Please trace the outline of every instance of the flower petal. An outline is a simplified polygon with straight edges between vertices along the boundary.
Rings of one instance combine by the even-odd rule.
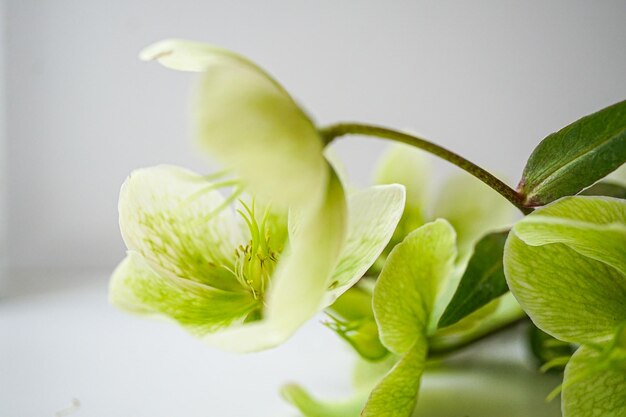
[[[332,275],[331,284],[332,289],[328,290],[326,305],[330,304],[359,280],[376,260],[386,246],[392,236],[404,209],[405,197],[404,187],[397,184],[391,185],[375,186],[350,195],[348,199],[348,230],[346,242],[341,253],[338,264]]]
[[[434,215],[447,219],[455,229],[457,234],[457,243],[461,260],[461,264],[470,255],[475,244],[478,240],[490,231],[500,230],[511,223],[514,217],[514,207],[505,199],[492,189],[477,179],[464,173],[451,177],[444,185],[435,207]]]
[[[203,284],[183,279],[155,270],[142,256],[135,252],[130,252],[114,272],[110,284],[110,302],[119,309],[132,313],[142,315],[167,317],[177,322],[195,335],[200,336],[244,319],[251,311],[258,307],[258,303],[248,292],[228,292],[212,288]]]
[[[383,344],[395,354],[401,355],[413,346],[416,338],[436,328],[436,323],[432,323],[431,315],[438,297],[453,268],[453,262],[456,256],[455,235],[453,228],[447,221],[440,219],[422,226],[408,235],[402,243],[395,247],[389,256],[381,274],[378,278],[374,292],[373,303],[375,316],[378,323]]]
[[[414,147],[404,144],[394,143],[389,147],[387,152],[379,159],[374,181],[378,184],[391,184],[396,183],[404,185],[406,189],[406,202],[403,214],[389,245],[389,250],[402,241],[404,237],[427,221],[427,203],[431,165],[424,152]]]
[[[220,289],[234,289],[239,285],[232,274],[223,267],[230,267],[235,247],[243,242],[241,231],[230,208],[225,206],[225,198],[215,189],[214,185],[201,176],[178,167],[162,165],[133,171],[122,187],[119,203],[120,225],[123,238],[128,248],[139,253],[151,262],[179,277],[207,284]]]
[[[404,417],[411,416],[415,407],[421,382],[421,377],[426,364],[427,348],[427,341],[417,341],[383,379],[373,389],[361,414],[362,417]]]
[[[607,197],[569,197],[561,200],[557,203],[546,207],[526,218],[515,226],[515,234],[527,244],[533,246],[538,246],[556,243],[562,243],[584,256],[603,262],[617,269],[626,276],[626,201]]]
[[[323,154],[324,145],[313,123],[281,86],[266,73],[249,60],[230,51],[210,45],[180,40],[165,40],[148,47],[141,54],[142,59],[155,59],[169,68],[203,72],[194,108],[197,136],[201,147],[250,185],[254,194],[286,206],[305,204],[323,197],[328,176],[328,171]]]
[[[406,206],[424,213],[428,192],[428,186],[431,174],[431,164],[424,152],[412,146],[398,143],[395,143],[390,145],[378,162],[375,174],[375,183],[380,184],[390,184],[397,183],[406,186]]]
[[[622,416],[626,415],[626,369],[615,366],[606,367],[594,370],[593,368],[600,359],[600,353],[586,346],[582,346],[574,354],[565,369],[564,384],[562,395],[563,416],[569,417]]]
[[[573,197],[563,199],[536,211],[519,222],[510,233],[505,249],[504,258],[505,273],[509,287],[522,306],[539,328],[561,340],[578,343],[596,343],[610,338],[615,330],[615,326],[626,319],[626,275],[623,271],[626,262],[623,237],[626,202],[622,200],[599,197]]]
[[[427,335],[437,327],[431,314],[443,285],[453,270],[454,261],[457,255],[455,243],[455,232],[448,222],[440,219],[416,229],[392,250],[377,282],[374,292],[373,306],[383,344],[393,353],[402,358],[373,390],[361,416],[384,416],[402,417],[411,415],[416,402],[427,354]]]
[[[324,203],[318,207],[309,207],[306,212],[297,217],[303,222],[297,227],[297,233],[290,237],[289,246],[283,254],[278,264],[267,293],[263,319],[257,322],[231,328],[205,338],[206,343],[228,350],[243,352],[257,351],[275,346],[286,340],[305,322],[323,308],[322,303],[329,284],[329,278],[337,262],[338,254],[344,241],[346,224],[346,204],[342,187],[335,173],[332,170]]]
[[[254,66],[254,64],[242,57],[228,50],[212,45],[200,42],[191,41],[180,39],[166,39],[150,45],[145,48],[140,52],[139,57],[141,60],[148,61],[155,60],[164,66],[168,68],[181,71],[198,72],[204,71],[209,67],[217,60],[228,58],[242,63],[247,65]]]

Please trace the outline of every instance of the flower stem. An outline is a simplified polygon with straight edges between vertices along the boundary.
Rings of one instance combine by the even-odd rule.
[[[523,200],[522,196],[499,179],[487,171],[459,155],[440,146],[421,138],[394,130],[378,126],[356,123],[341,123],[321,128],[320,133],[327,145],[338,137],[346,135],[359,135],[374,136],[399,142],[414,146],[439,157],[459,167],[474,176],[499,193],[524,214],[529,214],[533,209],[524,206]]]

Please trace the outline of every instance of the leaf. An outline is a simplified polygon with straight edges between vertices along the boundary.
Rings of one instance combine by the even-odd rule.
[[[451,347],[458,346],[475,340],[483,335],[491,333],[496,329],[500,329],[526,316],[516,300],[509,291],[506,294],[492,301],[458,322],[448,327],[438,329],[428,338],[429,352],[435,355],[445,353],[449,353]]]
[[[580,197],[576,196],[563,199],[536,211],[517,223],[509,235],[504,251],[504,270],[509,287],[523,308],[540,329],[561,340],[574,343],[595,343],[605,341],[613,335],[617,324],[626,319],[626,287],[624,239],[626,232],[626,201],[601,197]]]
[[[394,367],[373,390],[362,414],[363,417],[403,417],[410,416],[415,405],[427,352],[427,335],[431,326],[431,313],[443,285],[453,270],[453,264],[457,255],[454,230],[448,222],[440,219],[416,229],[392,250],[377,282],[374,292],[373,306],[383,344],[393,353],[400,357],[400,361]]]
[[[622,101],[581,119],[546,137],[536,148],[531,155],[526,165],[518,189],[522,196],[524,205],[528,207],[542,206],[564,196],[576,194],[621,166],[626,160],[626,101]]]
[[[502,258],[508,231],[488,234],[478,242],[466,270],[454,295],[439,321],[438,327],[445,327],[454,324],[508,291],[503,269]]]
[[[591,196],[607,196],[617,198],[626,199],[626,186],[611,182],[606,181],[602,181],[593,185],[580,193],[580,195]]]
[[[600,363],[601,353],[587,346],[583,346],[576,351],[566,367],[565,371],[562,398],[563,417],[626,417],[626,371],[623,362],[620,368],[619,363],[609,363],[604,366]],[[622,357],[615,358],[622,362],[626,361],[626,351],[614,352]]]

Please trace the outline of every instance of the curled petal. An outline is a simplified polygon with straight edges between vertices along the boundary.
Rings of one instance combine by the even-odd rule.
[[[217,47],[179,40],[167,40],[148,47],[141,53],[143,58],[152,58],[171,68],[202,72],[196,95],[194,114],[197,138],[202,149],[237,174],[251,189],[254,194],[269,199],[274,203],[292,207],[309,203],[318,204],[318,200],[323,197],[328,179],[328,170],[323,154],[323,143],[313,123],[279,84],[257,66],[241,56]]]

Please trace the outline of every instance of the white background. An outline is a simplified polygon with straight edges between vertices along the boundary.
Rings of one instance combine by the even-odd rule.
[[[210,169],[194,151],[188,133],[188,103],[193,77],[135,59],[141,47],[168,36],[208,41],[234,49],[256,60],[278,78],[320,123],[355,120],[412,129],[505,176],[515,184],[531,150],[543,136],[582,116],[626,97],[625,1],[385,1],[114,1],[8,0],[5,21],[8,88],[8,253],[11,266],[32,268],[111,267],[122,257],[124,248],[118,233],[116,208],[118,188],[131,169],[166,161],[205,171]],[[350,167],[363,183],[380,147],[371,140],[354,139],[339,146]]]
[[[125,252],[117,227],[117,192],[126,175],[134,168],[168,162],[207,172],[213,168],[192,148],[188,126],[188,102],[194,77],[138,61],[135,56],[143,46],[166,37],[190,38],[219,44],[249,56],[271,72],[321,124],[354,120],[413,130],[502,175],[514,186],[531,151],[542,137],[576,119],[626,97],[626,1],[344,1],[328,0],[306,1],[138,1],[0,0],[0,162],[6,161],[0,181],[0,208],[7,208],[0,230],[6,229],[3,254],[10,267],[4,277],[6,298],[0,301],[0,416],[51,416],[77,398],[83,403],[78,416],[274,416],[284,408],[275,393],[278,385],[290,378],[305,382],[323,393],[348,382],[347,374],[330,372],[347,356],[330,333],[314,323],[281,349],[243,358],[206,349],[174,327],[125,317],[106,304],[106,284],[109,274]],[[343,138],[337,147],[357,183],[368,183],[372,164],[385,145],[380,140]]]

